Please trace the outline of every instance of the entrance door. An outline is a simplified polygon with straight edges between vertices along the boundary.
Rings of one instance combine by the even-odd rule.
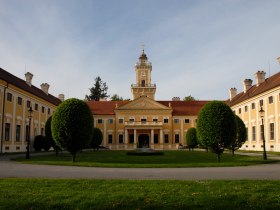
[[[138,144],[139,148],[149,148],[149,135],[147,134],[140,134],[138,138]]]

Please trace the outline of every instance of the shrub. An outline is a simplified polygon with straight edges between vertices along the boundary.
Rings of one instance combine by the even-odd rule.
[[[76,153],[90,144],[91,136],[92,138],[93,119],[92,114],[89,108],[85,102],[81,100],[75,98],[66,100],[57,107],[57,109],[53,115],[51,125],[52,136],[57,145],[67,150],[71,153],[73,162],[75,161],[76,157]]]
[[[45,151],[48,151],[52,146],[55,151],[56,151],[56,155],[58,155],[58,150],[59,152],[60,148],[53,139],[51,129],[52,116],[50,116],[46,122],[45,125],[45,130],[46,144]]]
[[[186,142],[190,150],[191,149],[192,149],[198,145],[197,137],[196,132],[196,128],[191,128],[187,131],[186,136]]]
[[[228,105],[223,102],[215,101],[206,103],[200,111],[198,115],[197,126],[197,135],[200,142],[202,146],[210,148],[213,152],[217,154],[218,161],[220,162],[220,156],[223,152],[224,148],[226,148],[235,140],[236,134],[236,123],[234,114]]]
[[[102,132],[99,128],[93,128],[92,140],[91,141],[90,147],[95,149],[99,149],[99,146],[102,142],[103,137]]]
[[[41,135],[37,135],[34,140],[33,147],[35,151],[41,151],[43,148],[45,144],[45,137]]]

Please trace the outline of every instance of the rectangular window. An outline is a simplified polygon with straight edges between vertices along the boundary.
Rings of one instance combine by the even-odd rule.
[[[113,142],[113,138],[112,134],[109,134],[108,137],[108,144],[112,144]]]
[[[179,136],[179,134],[175,134],[175,143],[179,143],[180,139]]]
[[[134,134],[130,134],[129,137],[129,142],[130,144],[134,144]]]
[[[164,134],[164,142],[165,144],[169,143],[169,135],[168,134]]]
[[[145,124],[147,121],[147,119],[143,119],[142,117],[141,122],[143,124]]]
[[[185,124],[191,123],[190,122],[190,120],[189,119],[185,119]]]
[[[166,117],[164,120],[164,123],[168,123],[168,119]]]
[[[30,108],[31,104],[29,100],[27,100],[26,104],[27,102],[27,108]]]
[[[246,127],[246,140],[248,140],[248,127]]]
[[[263,100],[261,100],[259,102],[261,107],[262,105],[263,107]]]
[[[241,114],[241,108],[239,108],[239,114]]]
[[[51,112],[49,107],[48,110],[48,115],[50,115],[50,111]]]
[[[120,118],[122,119],[119,119],[119,124],[123,124],[124,119]]]
[[[274,123],[270,123],[270,140],[274,140]]]
[[[123,140],[123,134],[119,134],[119,144],[123,144],[124,143]]]
[[[174,123],[177,124],[179,123],[179,119],[174,119]]]
[[[247,112],[248,108],[246,105],[244,108],[245,112]]]
[[[42,113],[46,112],[45,111],[45,107],[43,105],[42,107]]]
[[[154,144],[158,144],[158,134],[154,134]]]
[[[108,124],[113,124],[113,119],[108,119]]]
[[[102,124],[103,120],[102,122],[102,119],[98,119],[97,122],[98,124]]]
[[[38,105],[39,104],[35,103],[35,110],[38,111]]]
[[[252,140],[254,140],[255,142],[256,138],[256,127],[254,126],[252,126]]]
[[[11,93],[7,93],[7,101],[12,102],[12,94]]]
[[[20,140],[21,126],[22,125],[17,125],[16,130],[16,141],[19,142]]]
[[[22,105],[22,98],[20,97],[18,97],[18,105]]]
[[[273,96],[270,96],[269,99],[269,104],[272,104],[273,102]]]
[[[157,123],[158,121],[159,120],[155,118],[154,117],[153,122]]]
[[[252,110],[255,109],[255,103],[252,103],[251,106]]]
[[[10,123],[5,123],[5,141],[9,141],[10,139]]]
[[[45,136],[44,129],[42,126],[41,131],[41,135]]]
[[[129,121],[131,123],[135,122],[134,121],[134,118],[130,118]]]

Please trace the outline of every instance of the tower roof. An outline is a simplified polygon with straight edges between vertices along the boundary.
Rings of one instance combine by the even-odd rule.
[[[147,60],[148,59],[146,53],[145,55],[144,49],[143,49],[142,53],[139,58],[139,60]]]

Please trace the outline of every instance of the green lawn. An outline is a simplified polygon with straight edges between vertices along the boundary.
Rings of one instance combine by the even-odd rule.
[[[70,179],[11,179],[0,179],[0,209],[10,210],[11,209],[30,209],[34,210],[55,209],[61,210],[66,209],[175,209],[235,209],[280,209],[280,181],[266,181],[266,180],[252,181],[156,181],[106,180]]]
[[[207,153],[203,151],[164,151],[164,155],[156,156],[128,156],[125,151],[88,151],[77,154],[77,161],[73,164],[70,154],[66,153],[59,154],[59,156],[52,155],[38,156],[36,157],[31,155],[31,159],[27,160],[22,158],[16,160],[25,163],[47,164],[56,165],[67,165],[82,166],[105,167],[151,167],[159,168],[170,167],[214,167],[221,166],[219,167],[230,166],[244,166],[257,164],[276,162],[272,160],[263,161],[261,156],[259,157],[254,157],[243,155],[235,155],[233,158],[231,154],[223,154],[220,163],[217,162],[216,155],[211,152]]]

